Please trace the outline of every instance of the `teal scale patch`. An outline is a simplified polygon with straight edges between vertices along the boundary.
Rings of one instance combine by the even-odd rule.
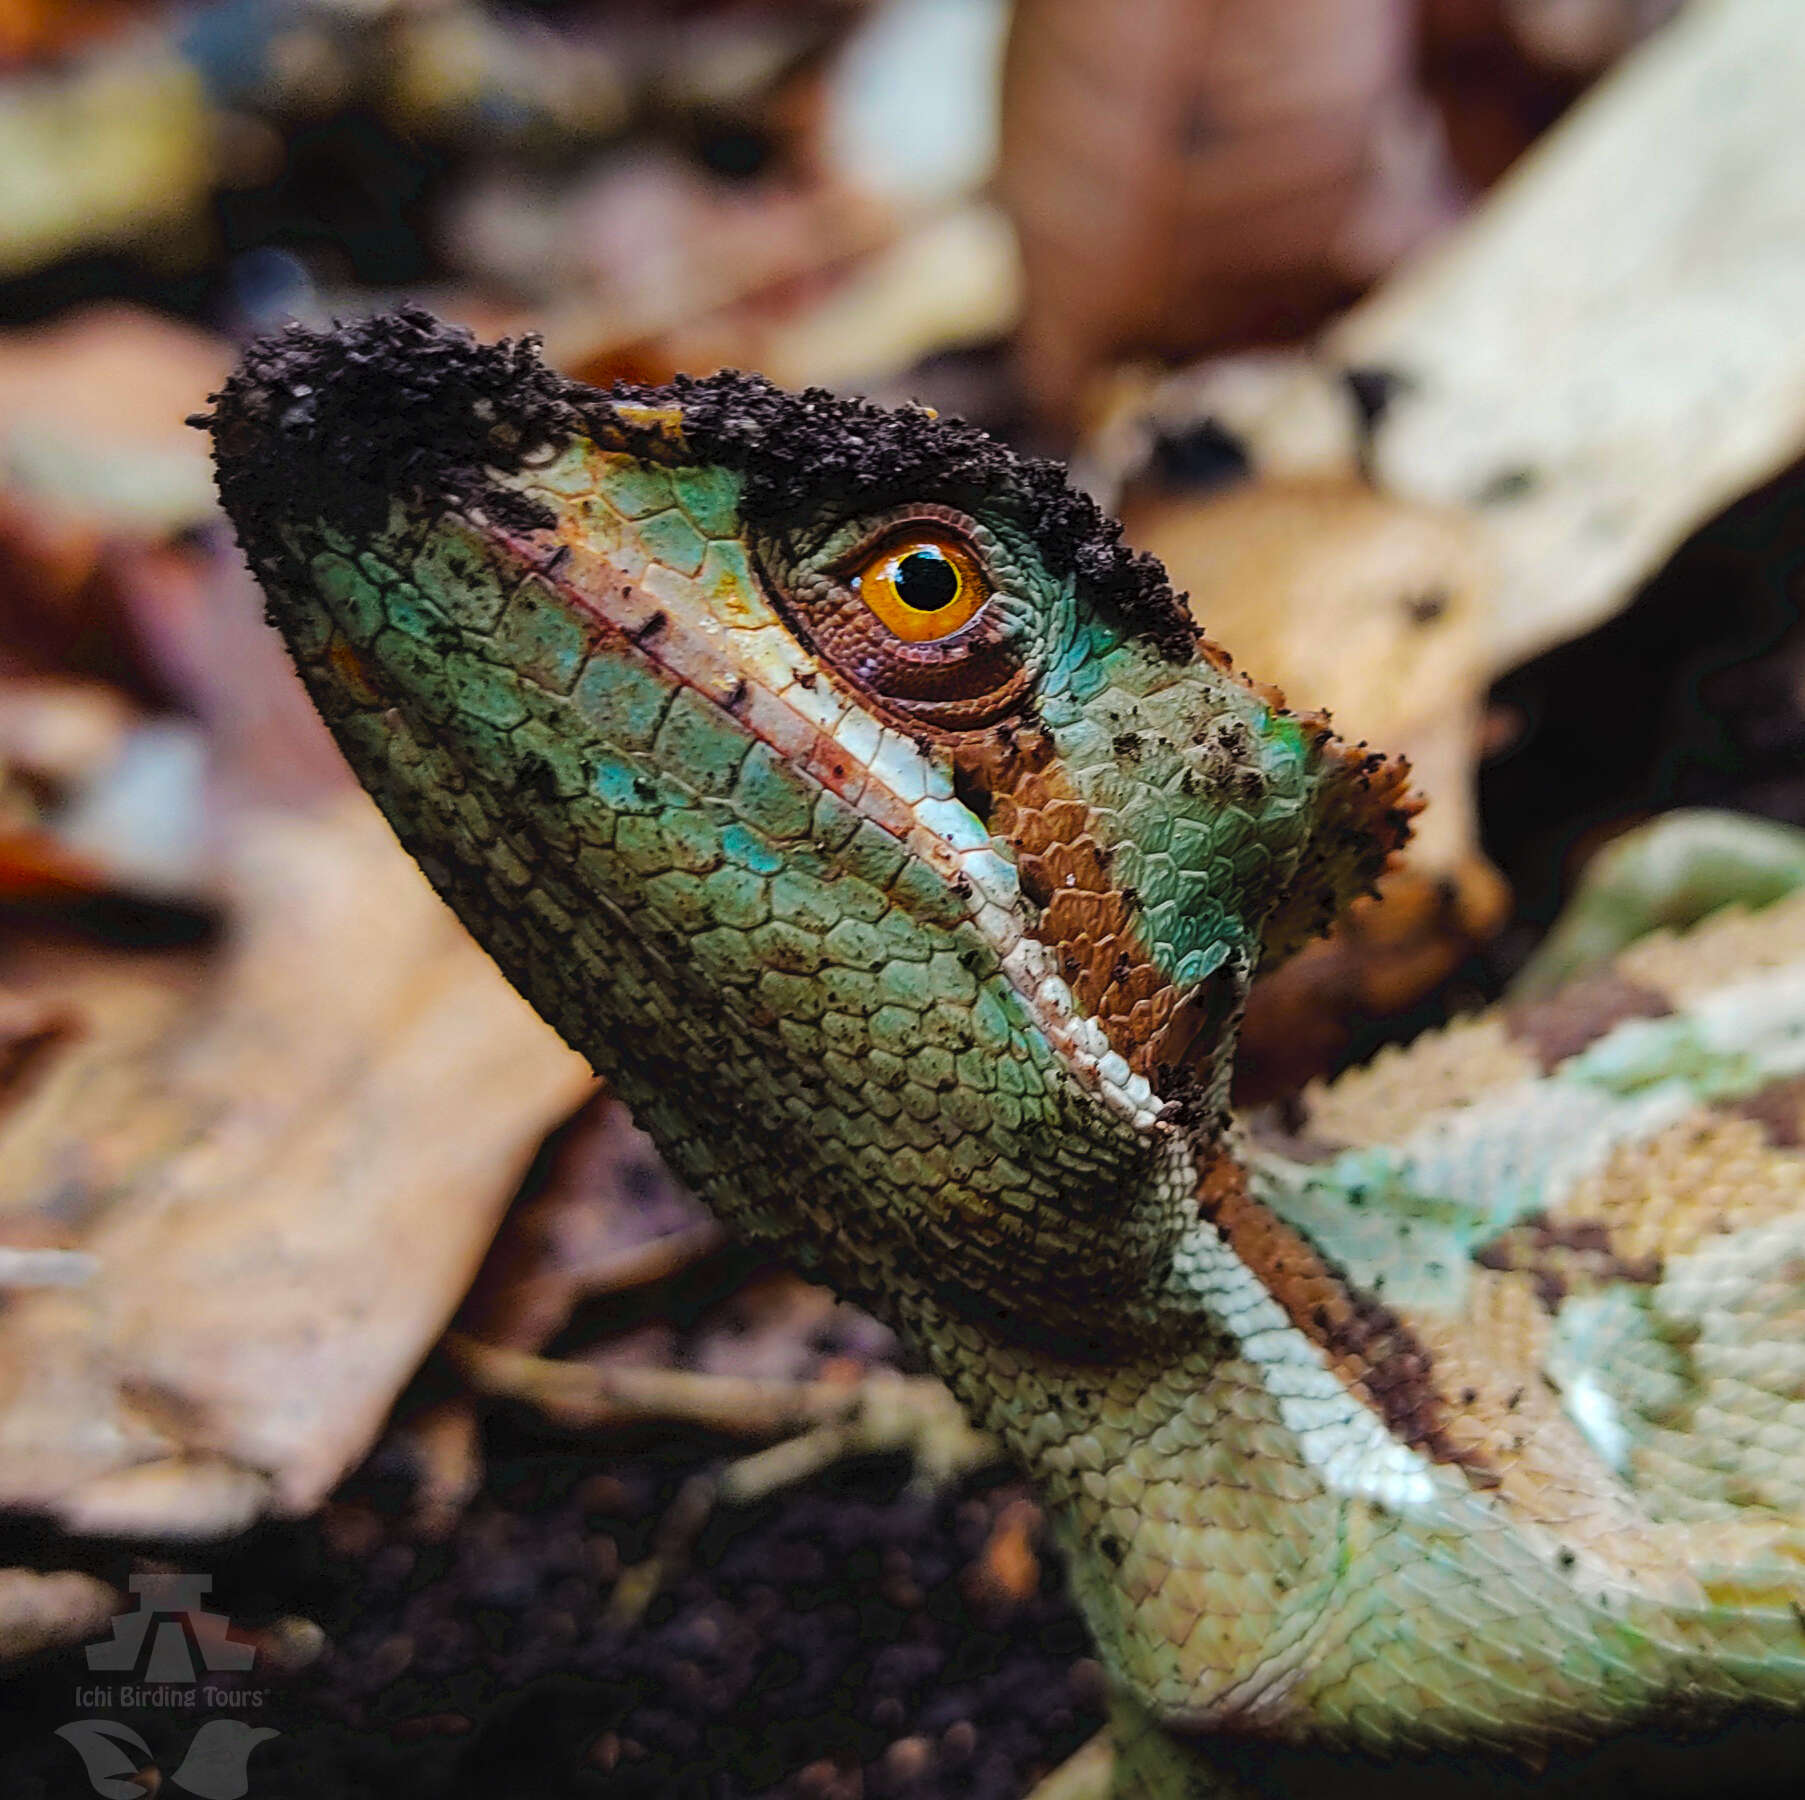
[[[381,592],[365,572],[347,558],[333,553],[324,553],[312,559],[311,572],[318,591],[329,607],[334,621],[351,642],[361,647],[368,645],[385,622]]]
[[[724,549],[741,550],[737,540],[742,527],[740,512],[742,483],[736,475],[723,467],[690,465],[671,471],[672,488],[677,503],[699,531],[709,538],[735,540],[732,544],[719,546]]]
[[[560,696],[570,693],[588,662],[598,631],[541,578],[533,577],[522,583],[508,604],[495,635],[490,656],[515,669],[521,678]]]
[[[647,555],[662,566],[687,578],[699,575],[706,551],[704,540],[683,512],[674,508],[643,519],[638,525],[638,538]]]
[[[623,645],[608,644],[592,655],[572,691],[573,704],[586,726],[605,742],[636,750],[649,750],[675,693],[675,683],[652,666],[647,659]]]
[[[676,503],[670,470],[659,464],[609,456],[601,459],[601,473],[595,485],[600,496],[612,510],[625,519],[637,521],[672,508]]]
[[[732,722],[723,718],[720,709],[690,688],[679,689],[660,727],[653,749],[663,768],[682,772],[682,779],[698,794],[725,795],[731,791],[751,748],[744,733]]]
[[[408,573],[422,598],[438,607],[466,630],[482,633],[492,631],[506,604],[512,582],[504,578],[487,553],[487,544],[479,532],[455,514],[442,518],[409,564]]]
[[[765,743],[754,743],[744,752],[733,796],[737,812],[751,825],[778,842],[809,837],[815,812],[808,783]]]

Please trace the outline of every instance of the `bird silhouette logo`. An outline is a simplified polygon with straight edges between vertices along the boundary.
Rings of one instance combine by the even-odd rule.
[[[200,1726],[179,1766],[168,1779],[174,1789],[202,1800],[243,1800],[249,1789],[248,1765],[252,1751],[264,1740],[280,1734],[273,1729],[230,1719],[212,1719]],[[59,1727],[56,1734],[72,1745],[81,1757],[92,1788],[104,1800],[144,1800],[143,1770],[156,1759],[141,1735],[120,1722],[102,1719],[81,1719]]]

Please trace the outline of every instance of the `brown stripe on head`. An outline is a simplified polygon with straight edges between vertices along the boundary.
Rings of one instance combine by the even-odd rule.
[[[984,820],[992,834],[1013,844],[1021,889],[1040,914],[1032,934],[1053,950],[1079,1010],[1099,1024],[1111,1045],[1135,1070],[1153,1080],[1159,1040],[1179,1001],[1176,985],[1156,964],[1137,933],[1134,894],[1111,878],[1108,838],[1063,771],[1048,733],[1032,725],[992,734],[956,748],[957,788],[963,802]]]
[[[1120,831],[1081,795],[1045,727],[1031,722],[1003,727],[952,744],[957,795],[997,839],[1011,844],[1023,893],[1038,911],[1032,934],[1053,951],[1079,1011],[1097,1022],[1114,1050],[1169,1099],[1175,1087],[1211,1086],[1218,1062],[1233,1046],[1223,1029],[1238,1012],[1250,968],[1225,968],[1219,978],[1182,985],[1148,946],[1137,893],[1111,867]],[[1406,838],[1420,800],[1410,792],[1408,763],[1340,743],[1320,714],[1297,718],[1311,763],[1308,838],[1288,879],[1266,896],[1257,954],[1268,964],[1288,955],[1372,886]],[[1142,755],[1137,734],[1128,732],[1115,745],[1123,769],[1132,771]],[[1249,682],[1244,685],[1277,712],[1283,712],[1283,695]],[[1220,672],[1228,659],[1205,641],[1198,659]],[[1198,744],[1236,729],[1232,722],[1197,732]],[[1238,801],[1231,782],[1224,793],[1225,806]]]

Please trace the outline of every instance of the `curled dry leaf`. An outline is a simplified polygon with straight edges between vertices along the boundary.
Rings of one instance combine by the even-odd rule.
[[[1154,0],[1101,8],[1083,0],[1019,0],[1006,59],[999,189],[1020,233],[1027,288],[1021,348],[1025,385],[1053,422],[1067,424],[1088,374],[1124,351],[1180,355],[1245,341],[1301,336],[1455,215],[1458,203],[1437,120],[1414,83],[1414,7],[1401,0]]]
[[[1689,8],[1615,67],[1534,150],[1459,231],[1359,306],[1324,337],[1322,352],[1333,365],[1386,370],[1401,379],[1371,442],[1371,470],[1387,492],[1474,515],[1499,579],[1487,616],[1488,657],[1499,671],[1592,628],[1618,609],[1696,527],[1805,452],[1805,343],[1796,327],[1805,277],[1805,107],[1805,43],[1796,8],[1775,0],[1722,0]]]

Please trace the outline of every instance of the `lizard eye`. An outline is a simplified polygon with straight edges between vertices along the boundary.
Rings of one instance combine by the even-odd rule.
[[[905,643],[918,644],[942,641],[969,624],[990,596],[990,585],[971,549],[950,533],[917,527],[904,530],[875,548],[849,573],[848,586],[886,627]]]
[[[774,582],[779,609],[792,629],[818,653],[827,671],[912,728],[959,731],[988,725],[1020,709],[1032,684],[1028,636],[1021,623],[1022,607],[1001,584],[972,521],[950,508],[926,503],[873,519],[854,547],[797,580]]]

